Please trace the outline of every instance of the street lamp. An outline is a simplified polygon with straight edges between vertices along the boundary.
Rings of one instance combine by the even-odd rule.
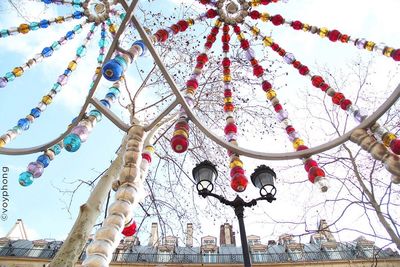
[[[217,177],[218,173],[215,165],[208,161],[204,161],[196,165],[192,172],[194,178],[197,183],[196,187],[199,194],[203,197],[211,196],[218,199],[223,204],[233,207],[239,223],[239,228],[242,246],[242,249],[245,267],[251,267],[251,263],[248,248],[247,239],[244,222],[244,207],[251,207],[256,205],[258,201],[265,200],[271,203],[272,201],[276,200],[275,195],[277,190],[274,185],[274,181],[276,178],[276,174],[270,167],[263,165],[257,167],[251,177],[252,182],[255,187],[259,188],[261,197],[252,200],[248,202],[244,201],[238,194],[232,202],[219,195],[212,193],[214,187],[213,182]]]

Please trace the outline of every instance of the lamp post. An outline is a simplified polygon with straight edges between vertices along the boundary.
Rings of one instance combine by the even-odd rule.
[[[219,200],[220,202],[233,208],[238,219],[244,262],[244,267],[251,267],[251,262],[248,248],[247,237],[244,222],[244,207],[251,207],[256,205],[258,201],[265,200],[270,203],[275,200],[276,189],[274,185],[274,179],[276,179],[276,175],[274,171],[266,165],[262,165],[256,168],[254,172],[251,176],[252,183],[258,188],[259,188],[261,197],[252,200],[248,202],[244,201],[238,194],[232,202],[219,195],[212,193],[213,187],[214,189],[213,181],[217,178],[218,174],[217,170],[214,164],[206,160],[196,165],[192,172],[193,177],[197,183],[196,187],[199,193],[203,198],[210,196]]]

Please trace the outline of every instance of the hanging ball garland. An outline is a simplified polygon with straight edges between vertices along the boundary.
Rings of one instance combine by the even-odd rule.
[[[185,99],[190,108],[194,105],[194,95],[199,85],[198,78],[201,74],[204,67],[208,60],[207,52],[212,46],[216,40],[216,37],[222,24],[221,20],[216,20],[215,24],[210,33],[207,37],[204,46],[204,51],[197,56],[196,60],[196,64],[191,77],[186,83]],[[173,136],[170,142],[172,149],[177,153],[182,153],[186,151],[188,147],[189,143],[189,133],[188,116],[183,108],[181,108],[180,117],[175,126]],[[212,9],[207,11],[205,16],[208,18],[212,18],[216,16],[216,11]]]
[[[6,87],[8,83],[23,75],[26,70],[30,68],[37,63],[41,62],[44,58],[51,57],[56,50],[57,50],[69,40],[71,40],[74,38],[75,34],[81,32],[82,28],[87,22],[82,23],[77,25],[70,31],[58,41],[53,42],[50,46],[43,48],[41,52],[37,54],[31,59],[24,64],[18,67],[16,67],[11,71],[6,73],[4,77],[0,77],[0,88]]]
[[[69,77],[76,68],[77,67],[77,63],[84,54],[77,53],[81,50],[82,45],[78,47],[75,59],[71,61],[65,71],[60,75],[50,91],[47,95],[43,96],[41,102],[34,108],[31,111],[25,118],[21,118],[17,123],[17,126],[11,129],[5,134],[0,137],[0,147],[4,146],[14,139],[24,131],[28,130],[33,122],[41,116],[42,112],[44,112],[48,105],[50,105],[57,94],[61,91],[62,87],[66,85]],[[87,43],[92,38],[95,28],[93,24],[84,42],[83,46],[88,44]],[[75,33],[75,30],[71,31]],[[60,44],[60,41],[56,43]]]
[[[54,159],[56,155],[60,154],[62,149],[62,143],[60,143],[53,146],[48,149],[41,155],[37,158],[36,162],[32,162],[28,164],[27,170],[19,175],[19,184],[25,187],[29,186],[33,183],[34,179],[34,178],[38,178],[41,177],[44,171],[44,168],[48,167],[50,163],[50,161]]]
[[[253,19],[261,19],[264,21],[271,21],[273,25],[277,26],[282,25],[286,25],[296,30],[300,30],[314,34],[318,35],[322,38],[326,38],[333,42],[349,43],[352,44],[359,49],[363,49],[369,51],[373,51],[379,53],[383,55],[391,58],[396,61],[400,61],[400,49],[396,49],[388,46],[383,43],[378,44],[372,41],[369,41],[363,38],[354,38],[347,34],[343,34],[338,30],[329,30],[328,28],[322,27],[313,26],[302,22],[298,20],[292,21],[285,19],[279,14],[272,16],[267,13],[260,13],[253,9],[250,13],[250,17]]]
[[[244,35],[243,35],[239,26],[235,24],[234,30],[241,44],[241,48],[245,51],[247,57],[253,68],[253,75],[263,80],[261,84],[263,91],[266,92],[267,99],[270,101],[273,106],[274,110],[277,114],[277,120],[282,123],[290,141],[291,141],[296,152],[308,149],[308,147],[304,145],[304,141],[301,139],[299,134],[292,125],[289,119],[288,112],[284,109],[277,96],[276,92],[272,88],[272,84],[263,78],[264,74],[264,70],[255,57],[255,53],[251,47],[249,41],[245,39]],[[315,166],[305,168],[308,173],[309,182],[313,183],[318,182],[323,192],[327,191],[328,187],[324,172],[312,158],[306,158],[302,160],[305,165],[309,161],[315,162]],[[254,36],[259,35],[259,30],[252,27],[250,29]],[[286,51],[280,51],[281,55],[285,55]]]
[[[73,129],[71,134],[66,137],[63,141],[46,150],[45,153],[37,158],[36,162],[32,162],[27,166],[27,171],[20,174],[19,179],[19,183],[23,186],[29,186],[34,182],[33,178],[38,178],[43,175],[44,170],[50,163],[54,159],[56,155],[60,154],[65,144],[67,145],[66,150],[74,151],[78,150],[82,141],[86,141],[89,133],[92,129],[96,122],[101,120],[101,113],[96,110],[91,110],[88,117],[80,122],[77,127]],[[67,77],[74,70],[75,70],[80,57],[85,55],[83,47],[85,47],[92,38],[96,25],[92,25],[91,29],[85,40],[84,44],[78,47],[76,54],[76,59],[70,62],[64,76]],[[60,76],[57,83],[53,86],[59,91],[66,83],[66,81],[63,77],[61,82]],[[119,96],[118,84],[114,84],[112,88],[108,91],[116,96]],[[36,108],[31,111],[31,117],[40,116],[42,109]],[[105,43],[99,43],[100,50],[99,55],[104,55],[104,47]],[[103,24],[101,38],[103,39],[107,36],[103,33],[105,30],[105,24]],[[101,65],[103,61],[99,61],[98,64]],[[22,126],[26,127],[24,120]],[[97,68],[96,73],[98,74]],[[46,105],[41,108],[43,109]]]
[[[237,133],[238,129],[234,117],[234,108],[233,99],[232,80],[230,68],[231,62],[228,56],[230,48],[229,41],[230,43],[230,37],[229,33],[230,27],[227,23],[222,27],[223,33],[221,38],[222,44],[223,58],[221,62],[222,70],[222,77],[224,92],[224,104],[223,108],[226,115],[226,124],[224,130],[225,136],[227,141],[233,145],[238,145],[237,140]],[[228,150],[228,153],[230,165],[231,187],[234,191],[239,192],[243,192],[246,188],[248,183],[248,179],[244,174],[243,163],[240,159],[239,155],[237,155],[233,152]]]
[[[329,84],[327,84],[321,76],[312,74],[308,67],[296,59],[294,55],[286,51],[282,48],[270,37],[264,37],[258,31],[255,35],[260,35],[263,39],[264,45],[269,47],[283,58],[285,62],[291,65],[296,69],[298,69],[300,75],[310,77],[312,85],[317,88],[318,88],[332,98],[333,104],[338,105],[341,109],[346,111],[349,115],[353,116],[356,122],[360,123],[364,121],[368,116],[366,112],[353,104],[351,100],[347,99],[343,93],[335,91]],[[371,128],[371,130],[378,139],[381,140],[384,145],[392,150],[393,153],[400,155],[400,149],[395,145],[400,143],[400,141],[394,141],[396,140],[400,140],[398,137],[386,129],[382,127],[378,126],[379,127]],[[253,29],[253,26],[248,28]]]

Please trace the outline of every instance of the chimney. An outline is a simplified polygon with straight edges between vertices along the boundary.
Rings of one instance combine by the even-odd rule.
[[[152,246],[157,247],[158,245],[159,240],[158,231],[158,224],[156,223],[152,223],[151,230],[151,232],[149,242],[149,246]]]
[[[192,223],[188,223],[187,225],[186,240],[186,247],[193,247],[193,225]]]
[[[322,219],[321,218],[318,228],[318,232],[322,234],[326,237],[327,241],[332,242],[336,242],[335,238],[331,232],[329,228],[329,226],[326,220]]]
[[[226,223],[220,226],[220,245],[235,245],[235,236],[232,230],[232,225],[228,224],[230,223]]]

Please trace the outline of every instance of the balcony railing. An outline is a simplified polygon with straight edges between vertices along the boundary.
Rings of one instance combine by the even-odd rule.
[[[297,262],[322,261],[342,260],[371,259],[398,259],[400,262],[400,255],[389,255],[385,253],[374,253],[372,251],[353,249],[351,250],[308,252],[296,252],[274,253],[257,253],[251,254],[252,262],[257,263]],[[201,263],[205,264],[210,263],[243,263],[243,256],[239,254],[165,254],[161,253],[157,254],[152,254],[132,252],[113,253],[113,262],[124,263],[142,263],[146,262],[151,263]],[[5,247],[0,248],[0,257],[38,258],[45,259],[52,259],[57,252],[57,249],[33,249]],[[84,251],[79,259],[85,258]]]

